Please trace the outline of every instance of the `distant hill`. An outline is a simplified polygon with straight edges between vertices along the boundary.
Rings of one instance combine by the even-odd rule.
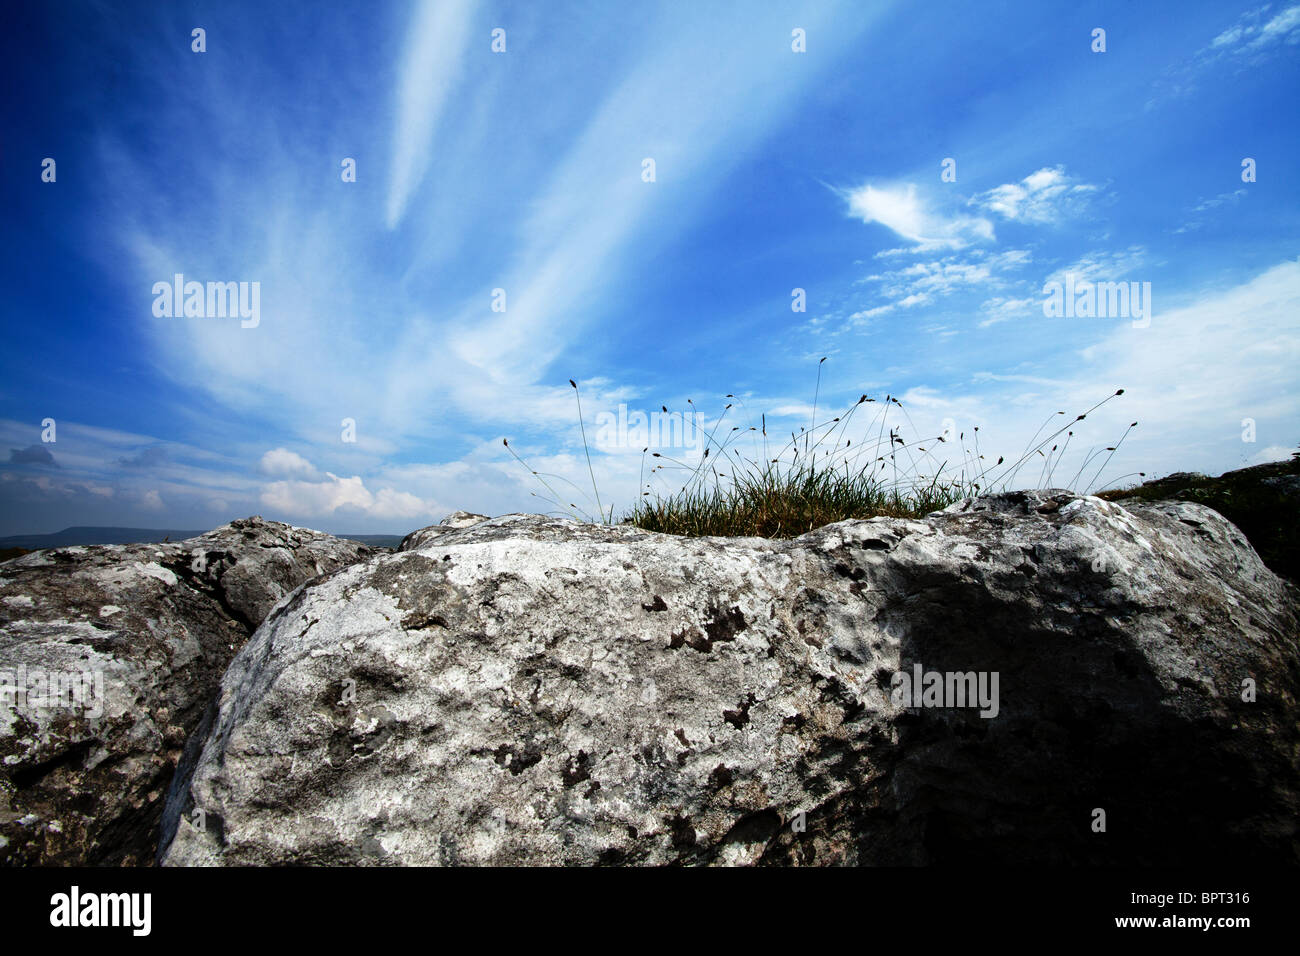
[[[110,527],[79,526],[48,534],[34,534],[0,537],[0,551],[11,549],[37,550],[41,549],[82,545],[152,543],[161,542],[165,539],[176,542],[205,533],[203,530],[183,530]],[[339,537],[377,547],[395,548],[402,540],[403,535],[339,535]]]
[[[346,539],[359,542],[374,547],[391,548],[395,549],[401,542],[405,536],[401,535],[369,534],[345,534],[336,536]]]
[[[205,531],[112,527],[78,526],[67,528],[56,533],[19,535],[0,538],[0,548],[18,547],[30,550],[81,545],[112,544],[156,543],[168,538],[174,542],[205,533]]]

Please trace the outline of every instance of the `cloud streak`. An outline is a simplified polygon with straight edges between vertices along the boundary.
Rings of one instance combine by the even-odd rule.
[[[412,18],[407,48],[398,84],[398,102],[393,134],[393,156],[386,216],[389,229],[395,228],[405,215],[411,197],[425,176],[435,152],[435,136],[445,103],[457,87],[477,5],[473,0],[419,0]]]

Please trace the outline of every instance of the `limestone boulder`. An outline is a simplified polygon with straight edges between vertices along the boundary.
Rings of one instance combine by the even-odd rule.
[[[156,854],[158,826],[167,790],[186,741],[197,728],[228,663],[274,605],[304,582],[375,553],[361,544],[255,517],[236,521],[186,542],[68,547],[40,551],[0,564],[0,864],[78,865],[151,864]]]
[[[1236,528],[1213,510],[1187,501],[1118,504],[1065,491],[1030,491],[964,501],[922,520],[843,521],[792,540],[685,538],[515,514],[441,531],[321,577],[275,607],[223,677],[211,725],[200,733],[169,801],[160,857],[166,865],[321,864],[1162,864],[1297,860],[1300,659],[1295,588],[1269,571]]]

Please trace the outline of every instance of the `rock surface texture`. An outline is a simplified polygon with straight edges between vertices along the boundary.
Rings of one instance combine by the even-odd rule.
[[[1186,500],[1205,505],[1217,511],[1240,529],[1268,567],[1294,584],[1300,584],[1300,455],[1300,451],[1289,460],[1262,464],[1228,472],[1215,477],[1192,473],[1178,473],[1145,482],[1138,487],[1102,492],[1099,497],[1126,504],[1133,500]]]
[[[1297,862],[1299,669],[1296,589],[1267,570],[1236,528],[1210,509],[1186,501],[1119,505],[1058,490],[968,500],[923,520],[844,521],[793,540],[680,538],[519,514],[410,536],[400,552],[374,556],[306,586],[274,610],[225,673],[213,722],[193,749],[169,803],[160,856],[166,864],[912,864]],[[893,683],[918,665],[925,671],[998,675],[996,717],[967,706],[905,706]]]
[[[252,517],[234,522],[201,536],[175,543],[60,548],[35,552],[0,565],[0,864],[85,865],[153,863],[166,791],[187,738],[196,730],[229,661],[275,604],[304,581],[373,554],[365,545]]]
[[[461,511],[457,511],[450,514],[437,525],[426,527],[413,532],[404,538],[397,549],[400,552],[416,550],[444,534],[488,520],[487,516]]]

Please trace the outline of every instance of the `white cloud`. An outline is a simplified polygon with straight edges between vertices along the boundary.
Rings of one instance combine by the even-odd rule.
[[[975,205],[1010,220],[1042,225],[1058,223],[1081,214],[1091,196],[1099,191],[1097,186],[1076,181],[1067,175],[1062,166],[1043,168],[1027,176],[1018,183],[1004,184],[982,193],[973,200]]]
[[[888,303],[888,304],[852,313],[849,317],[849,321],[854,324],[860,324],[872,318],[874,318],[892,311],[899,306],[894,303]]]
[[[1297,450],[1296,446],[1272,445],[1262,449],[1251,457],[1251,464],[1257,464],[1288,460]]]
[[[972,438],[971,425],[980,425],[980,443],[988,463],[1003,455],[1013,462],[1047,417],[1052,421],[1044,435],[1062,426],[1075,430],[1066,461],[1057,469],[1053,482],[1059,486],[1073,478],[1089,449],[1113,445],[1132,421],[1139,422],[1103,474],[1098,487],[1125,474],[1145,471],[1150,476],[1188,469],[1216,473],[1253,462],[1285,458],[1300,440],[1300,386],[1300,328],[1293,317],[1300,312],[1300,259],[1284,262],[1235,287],[1207,293],[1190,305],[1154,315],[1150,327],[1135,330],[1127,321],[1111,325],[1094,344],[1079,351],[1044,357],[1035,367],[1059,373],[1049,377],[1026,370],[972,375],[978,391],[917,387],[901,395],[922,434],[949,416]],[[1017,475],[1019,487],[1037,483],[1043,459],[1038,456]],[[1125,393],[1077,424],[1071,419],[1120,387]],[[1259,444],[1241,442],[1243,418],[1256,420]],[[1099,456],[1078,484],[1085,484],[1103,460]],[[930,412],[932,421],[917,413],[917,408]]]
[[[147,469],[130,467],[130,458],[138,449],[160,447],[159,437],[93,426],[68,419],[59,419],[56,445],[59,469],[51,480],[38,481],[7,473],[1,476],[0,511],[6,512],[4,524],[16,533],[82,525],[154,526],[162,513],[171,527],[199,529],[241,514],[254,514],[258,481],[247,466],[250,453],[236,444],[228,456],[176,441],[166,442],[167,456]],[[14,447],[33,431],[31,423],[0,419],[0,447]],[[219,511],[214,511],[213,498],[224,503]]]
[[[266,452],[262,457],[259,466],[260,472],[271,477],[286,478],[293,478],[307,481],[320,480],[321,476],[315,467],[303,457],[292,451],[284,448],[277,448]]]
[[[995,241],[993,222],[984,216],[971,216],[955,211],[941,212],[919,192],[915,184],[868,184],[855,189],[839,191],[846,201],[849,214],[867,223],[879,223],[914,244],[910,247],[881,250],[874,255],[879,258],[941,250],[957,251],[971,245]],[[1040,168],[1015,183],[1003,184],[966,200],[965,205],[1008,220],[1033,225],[1057,224],[1083,214],[1090,200],[1101,191],[1098,186],[1081,182],[1069,175],[1062,166]]]
[[[814,410],[812,404],[802,403],[792,403],[776,406],[766,413],[770,419],[791,418],[805,419],[810,417]]]
[[[263,505],[280,513],[306,517],[334,516],[340,513],[382,519],[432,517],[441,510],[435,502],[426,501],[411,493],[384,487],[374,493],[366,488],[360,476],[345,478],[326,472],[325,481],[313,482],[297,480],[284,480],[270,483],[259,496]]]
[[[849,214],[867,223],[875,222],[885,226],[901,237],[915,243],[914,251],[962,248],[972,243],[994,240],[993,225],[986,219],[958,215],[946,216],[934,210],[918,193],[915,184],[893,185],[873,185],[869,183],[854,189],[840,191],[847,203]]]

